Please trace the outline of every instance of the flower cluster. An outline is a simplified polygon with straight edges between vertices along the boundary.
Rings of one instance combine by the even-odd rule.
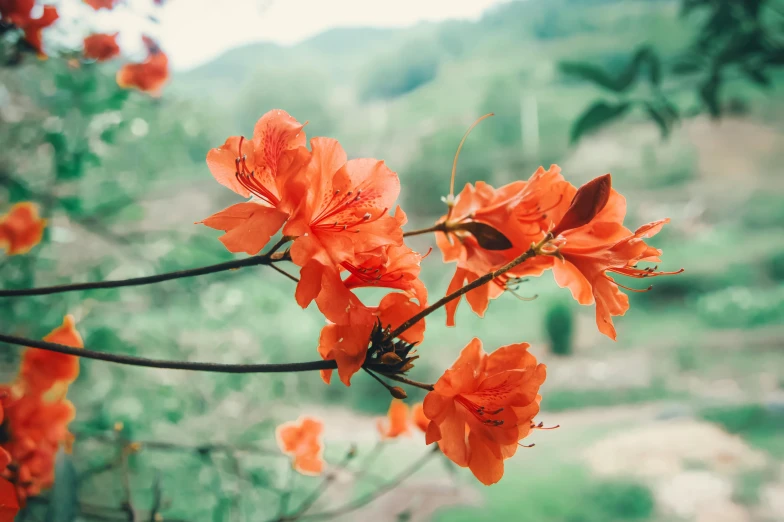
[[[32,15],[35,5],[35,0],[0,0],[0,19],[8,25],[3,25],[3,31],[8,27],[20,29],[25,44],[41,58],[48,57],[43,49],[42,30],[54,24],[60,18],[55,5],[44,5],[42,15],[36,19]],[[137,89],[155,96],[159,95],[162,88],[169,78],[168,57],[154,40],[148,36],[143,36],[142,40],[147,50],[147,58],[141,62],[124,64],[117,73],[117,82],[120,87]],[[117,57],[122,53],[117,41],[118,33],[93,33],[83,39],[83,57],[88,60],[103,62]],[[85,3],[97,11],[104,9],[111,10],[119,4],[119,0],[84,0]],[[155,4],[162,5],[161,0],[155,0]],[[72,62],[78,65],[78,60]]]
[[[23,506],[27,498],[38,494],[53,484],[55,456],[59,448],[71,440],[67,427],[75,413],[74,406],[65,397],[69,386],[79,375],[78,357],[29,348],[24,352],[16,381],[0,386],[2,405],[0,419],[0,493],[0,507],[5,502],[12,502],[7,486],[9,482],[14,485],[16,503]],[[72,316],[66,316],[62,324],[45,337],[44,341],[80,348],[83,344]]]
[[[456,309],[463,294],[474,312],[482,317],[492,300],[513,289],[518,279],[553,271],[557,285],[569,288],[579,304],[595,304],[598,330],[615,340],[612,316],[624,315],[630,302],[613,275],[643,278],[675,273],[637,267],[639,262],[658,262],[661,252],[643,242],[669,221],[663,220],[642,226],[633,232],[624,226],[625,199],[612,188],[609,173],[577,188],[564,179],[558,166],[538,169],[529,179],[516,181],[497,189],[481,181],[447,197],[447,213],[430,228],[405,235],[434,232],[445,262],[456,262],[456,270],[445,297],[428,307],[427,290],[419,277],[422,256],[403,244],[406,215],[395,203],[401,189],[398,175],[377,159],[349,159],[337,140],[315,137],[307,148],[304,125],[282,110],[272,110],[260,118],[251,137],[234,136],[207,154],[207,165],[218,182],[246,199],[205,219],[200,223],[225,232],[219,239],[230,252],[256,255],[280,232],[281,238],[265,255],[270,256],[291,242],[281,257],[300,267],[294,298],[304,308],[314,301],[329,323],[321,331],[317,350],[324,360],[334,360],[341,380],[346,386],[357,371],[364,368],[398,399],[406,398],[405,392],[384,382],[380,376],[429,390],[424,402],[410,410],[403,401],[393,400],[386,420],[378,424],[382,440],[408,433],[411,420],[426,434],[426,443],[437,442],[444,455],[460,466],[469,468],[483,484],[493,484],[503,476],[504,460],[514,455],[521,440],[543,425],[533,420],[539,411],[540,391],[547,369],[528,351],[528,343],[512,344],[486,354],[479,339],[472,339],[454,363],[433,386],[404,378],[417,358],[413,347],[424,339],[426,314],[445,306],[448,326],[454,326]],[[296,468],[311,472],[321,469],[321,423],[305,418],[297,425],[284,425],[277,434],[283,451],[294,456]],[[392,290],[374,306],[367,305],[355,294],[359,287],[380,287]],[[324,380],[329,384],[331,370],[323,370]]]
[[[303,125],[282,110],[272,110],[257,122],[251,140],[238,135],[228,138],[223,146],[211,150],[207,157],[208,166],[218,182],[249,200],[233,205],[201,221],[206,226],[224,231],[221,241],[229,251],[257,254],[279,230],[292,243],[288,251],[291,261],[300,267],[300,278],[295,291],[296,301],[304,308],[314,301],[329,322],[321,332],[318,349],[323,358],[336,360],[340,378],[346,385],[366,361],[370,338],[376,332],[396,327],[426,304],[427,293],[419,277],[421,256],[404,245],[402,227],[407,219],[399,207],[390,213],[400,190],[399,177],[381,161],[363,158],[350,160],[338,142],[330,138],[313,137],[308,150]],[[411,344],[421,342],[424,332],[424,321],[400,337],[407,346],[401,346],[395,362],[405,366]],[[375,306],[367,306],[357,297],[355,290],[362,287],[380,287],[398,290],[388,294]],[[329,383],[331,370],[325,370],[323,377]]]
[[[680,272],[661,272],[654,268],[637,268],[638,262],[659,262],[660,250],[647,246],[643,240],[655,234],[670,220],[666,219],[643,225],[633,233],[623,225],[626,209],[625,199],[611,187],[610,174],[595,179],[578,189],[564,179],[558,166],[552,165],[547,171],[540,167],[527,181],[517,181],[496,189],[485,183],[468,184],[450,205],[448,213],[439,222],[441,230],[435,233],[445,262],[456,262],[457,268],[449,287],[450,292],[504,266],[527,251],[531,245],[546,240],[550,251],[543,249],[542,254],[509,270],[488,284],[469,291],[466,298],[472,310],[479,316],[483,316],[491,299],[497,298],[519,278],[539,275],[552,268],[557,285],[569,288],[578,303],[586,305],[596,304],[596,320],[599,330],[612,339],[617,338],[611,316],[624,315],[629,307],[628,297],[618,288],[637,291],[617,283],[609,274],[643,278],[674,274]],[[501,250],[475,232],[489,226],[495,235],[506,239]],[[449,325],[454,325],[454,316],[459,300],[446,304]]]

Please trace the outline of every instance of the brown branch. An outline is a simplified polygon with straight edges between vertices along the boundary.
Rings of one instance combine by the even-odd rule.
[[[428,233],[441,231],[442,232],[446,230],[445,222],[442,222],[428,228],[404,232],[403,237],[409,237]]]
[[[472,290],[490,282],[515,267],[529,259],[539,254],[542,247],[546,243],[553,237],[548,233],[540,242],[532,246],[525,252],[506,265],[494,271],[484,275],[472,282],[449,294],[421,311],[410,318],[389,334],[390,339],[398,336],[413,326],[418,322],[439,308],[444,306],[451,301],[458,298]]]
[[[25,289],[5,290],[0,290],[0,297],[14,297],[47,295],[78,291],[147,285],[176,279],[193,277],[253,266],[266,265],[289,259],[286,253],[274,253],[270,255],[265,254],[202,267],[122,280],[90,282]]]

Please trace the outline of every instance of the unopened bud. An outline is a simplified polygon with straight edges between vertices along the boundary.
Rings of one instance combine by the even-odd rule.
[[[574,229],[588,224],[606,205],[609,199],[611,191],[611,174],[606,174],[589,181],[578,189],[567,211],[561,220],[550,233],[555,237],[568,230]]]
[[[386,365],[393,365],[402,362],[402,358],[394,352],[385,352],[381,357],[381,362]]]
[[[118,421],[117,423],[116,421],[113,427],[114,431],[119,432],[123,430],[124,429],[124,425],[122,422]]]
[[[397,399],[405,399],[407,398],[407,394],[401,387],[395,386],[396,387],[391,387],[389,390],[392,396]]]
[[[141,443],[137,442],[130,442],[127,447],[129,453],[136,453],[140,451],[142,446]]]

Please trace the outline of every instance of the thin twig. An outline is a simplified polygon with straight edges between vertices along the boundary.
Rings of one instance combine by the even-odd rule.
[[[64,345],[3,334],[0,334],[0,341],[14,345],[36,348],[80,357],[127,365],[165,369],[199,371],[222,373],[278,373],[312,371],[327,369],[336,369],[338,364],[333,360],[321,360],[296,363],[264,364],[227,364],[221,363],[160,360],[94,351],[86,348],[76,348]]]
[[[439,452],[438,446],[434,444],[434,447],[410,466],[399,474],[390,482],[380,487],[376,490],[355,500],[335,509],[309,515],[306,514],[298,518],[302,520],[320,520],[333,518],[341,516],[357,510],[372,502],[397,487],[408,478],[424,466],[432,456]]]
[[[0,290],[0,297],[13,297],[47,295],[69,292],[146,285],[158,283],[175,279],[194,277],[246,267],[264,265],[270,265],[276,262],[287,260],[286,253],[274,253],[270,255],[265,254],[197,268],[121,280],[92,282],[24,289]]]
[[[297,520],[306,514],[309,509],[313,506],[324,493],[336,478],[336,473],[333,471],[326,475],[319,485],[306,497],[295,512],[290,515],[286,515],[279,518],[277,522],[285,522]],[[339,465],[338,469],[343,469],[354,456],[353,450],[348,452]]]
[[[296,283],[299,283],[299,279],[274,264],[270,264],[269,267],[280,273],[289,279]]]
[[[433,391],[434,387],[433,385],[412,380],[399,375],[391,374],[387,374],[381,373],[386,377],[395,381],[407,384],[416,387],[429,391]]]
[[[122,505],[122,510],[126,513],[128,522],[137,522],[136,514],[132,500],[132,494],[130,482],[130,472],[128,464],[128,457],[131,453],[130,446],[126,445],[125,447],[121,448],[122,456],[121,476],[124,495],[124,499]]]
[[[490,282],[515,267],[538,254],[542,246],[553,237],[548,233],[538,244],[530,246],[531,248],[504,266],[494,271],[484,275],[472,282],[451,293],[416,314],[390,333],[389,338],[393,338],[397,337],[421,320],[434,311],[442,307],[451,301],[458,298],[472,290]]]
[[[161,484],[161,478],[160,471],[156,470],[154,479],[153,484],[153,502],[151,512],[150,510],[149,522],[157,522],[157,518],[162,505],[163,496]]]
[[[404,232],[403,237],[409,237],[413,236],[420,235],[432,232],[445,231],[445,226],[447,225],[443,222],[430,227],[422,229]]]

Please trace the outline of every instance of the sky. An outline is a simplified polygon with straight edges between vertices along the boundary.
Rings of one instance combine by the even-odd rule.
[[[111,12],[101,11],[97,13],[83,10],[87,6],[75,5],[69,9],[81,20],[89,19],[92,29],[120,32],[120,42],[123,48],[140,49],[138,34],[145,31],[156,36],[169,56],[173,68],[182,70],[197,66],[236,46],[259,41],[270,41],[285,45],[297,43],[331,28],[359,26],[386,27],[403,27],[426,21],[439,21],[449,19],[477,19],[488,8],[511,0],[167,0],[162,8],[151,8],[152,0],[128,0],[127,6],[120,6]],[[145,19],[147,13],[154,14],[160,20],[160,24],[151,24]]]

